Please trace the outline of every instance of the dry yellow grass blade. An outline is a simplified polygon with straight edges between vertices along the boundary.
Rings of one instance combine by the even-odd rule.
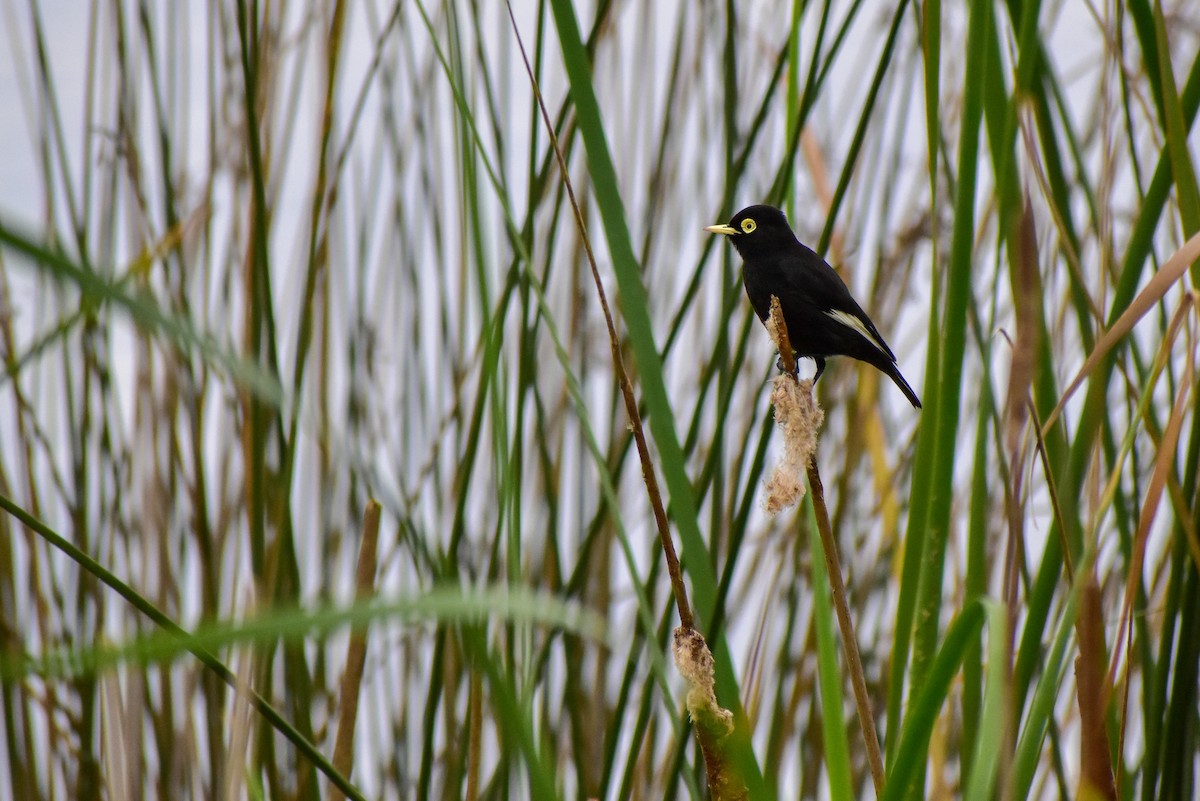
[[[1153,398],[1153,392],[1170,359],[1175,343],[1183,329],[1183,324],[1194,303],[1193,297],[1188,294],[1169,322],[1143,386],[1136,417],[1146,418],[1147,408]],[[1093,512],[1093,519],[1089,527],[1094,535],[1111,505],[1124,474],[1126,461],[1133,448],[1134,431],[1131,427],[1125,436],[1100,497],[1101,501]],[[1147,418],[1147,430],[1156,441],[1162,438],[1150,426]],[[1185,514],[1180,514],[1180,521],[1186,523],[1189,517]],[[1168,476],[1168,490],[1173,480]],[[1179,508],[1185,508],[1186,504],[1181,503]]]
[[[1153,472],[1146,493],[1135,534],[1131,565],[1127,573],[1122,609],[1108,674],[1108,685],[1114,687],[1117,669],[1124,659],[1125,675],[1122,683],[1125,695],[1124,704],[1128,703],[1130,661],[1127,653],[1131,645],[1131,618],[1137,587],[1142,575],[1148,534],[1157,512],[1163,493],[1169,482],[1184,418],[1189,410],[1188,402],[1194,378],[1193,362],[1190,358],[1185,361],[1185,368],[1178,392],[1160,442]],[[1121,717],[1121,741],[1124,742],[1126,714],[1123,710]],[[1192,304],[1190,295],[1177,318]]]
[[[1066,403],[1096,366],[1153,306],[1162,299],[1170,288],[1200,256],[1200,233],[1192,237],[1163,265],[1115,323],[1100,339],[1044,424],[1043,436],[1053,427]]]
[[[1132,566],[1127,576],[1124,606],[1122,617],[1122,626],[1127,625],[1137,585],[1142,573],[1142,564],[1145,554],[1146,542],[1150,528],[1155,518],[1174,463],[1183,421],[1189,411],[1188,403],[1193,380],[1193,363],[1188,359],[1185,363],[1185,369],[1170,416],[1164,429],[1151,479],[1147,488],[1135,534]]]

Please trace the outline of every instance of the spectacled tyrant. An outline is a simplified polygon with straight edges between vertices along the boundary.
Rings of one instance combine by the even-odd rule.
[[[853,298],[842,279],[824,259],[797,239],[780,209],[765,205],[754,205],[739,211],[727,225],[708,226],[705,231],[728,236],[743,259],[743,284],[755,312],[764,323],[769,316],[771,295],[778,297],[792,347],[797,357],[812,358],[816,365],[814,384],[824,370],[826,357],[845,355],[869,363],[891,378],[915,408],[921,408],[920,400],[898,369],[895,356],[868,316]]]

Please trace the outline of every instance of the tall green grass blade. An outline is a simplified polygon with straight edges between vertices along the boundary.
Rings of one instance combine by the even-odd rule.
[[[1163,110],[1166,133],[1167,150],[1170,158],[1185,240],[1200,229],[1200,191],[1188,147],[1187,125],[1176,86],[1170,59],[1170,51],[1161,3],[1156,0],[1154,12],[1154,26],[1159,58],[1162,97],[1161,104]],[[1200,280],[1200,269],[1193,265],[1193,277]]]
[[[906,537],[921,540],[906,550],[905,579],[897,614],[897,645],[892,658],[901,665],[893,673],[904,677],[903,664],[906,657],[902,632],[912,629],[913,651],[908,675],[909,698],[919,697],[938,636],[944,556],[949,521],[966,342],[966,323],[973,276],[974,209],[978,168],[979,134],[984,102],[983,68],[993,40],[994,23],[990,4],[978,3],[971,6],[966,51],[966,68],[963,119],[959,142],[957,182],[944,309],[938,334],[939,362],[936,369],[927,369],[924,417],[918,437],[917,458],[912,484],[913,498]],[[916,567],[908,564],[910,556],[919,560],[919,579],[913,581]]]
[[[932,479],[935,438],[931,417],[937,410],[927,400],[919,430],[910,489],[909,519],[901,559],[901,578],[897,603],[890,663],[884,744],[886,764],[890,767],[897,746],[906,688],[915,609],[926,537],[925,522],[927,518]],[[921,44],[924,81],[926,132],[926,153],[931,205],[935,207],[939,196],[938,189],[941,47],[940,34],[941,0],[927,0],[923,7]],[[922,396],[927,399],[937,390],[941,356],[941,310],[940,306],[942,274],[938,266],[938,237],[934,236],[932,279],[927,328],[926,371]],[[932,225],[938,231],[938,216],[934,215]]]
[[[670,512],[683,544],[683,565],[691,580],[691,595],[698,620],[711,621],[715,613],[717,583],[699,527],[690,482],[684,470],[685,461],[677,438],[643,286],[624,217],[624,209],[592,81],[588,57],[580,36],[574,11],[565,0],[552,0],[551,4],[588,159],[592,182],[620,291],[620,305],[636,361],[647,410],[650,428],[661,457],[660,462],[671,499]],[[716,671],[718,693],[723,703],[733,704],[738,696],[732,661],[723,640],[710,645],[717,660]],[[762,777],[745,740],[738,739],[737,758],[747,769],[746,776],[751,794],[763,794]]]
[[[1042,755],[1043,742],[1054,716],[1054,704],[1066,671],[1066,651],[1071,640],[1077,612],[1077,602],[1075,593],[1071,593],[1060,618],[1052,647],[1045,659],[1044,668],[1034,690],[1033,698],[1020,733],[1013,759],[1012,778],[1014,798],[1028,797],[1037,763]]]
[[[982,801],[993,798],[1002,755],[1007,747],[1005,739],[1007,708],[1008,666],[1007,650],[1009,639],[1007,631],[1007,610],[999,603],[983,601],[987,615],[988,644],[987,676],[982,708],[973,745],[973,753],[969,769],[963,769],[967,777],[964,798]]]
[[[960,666],[971,641],[979,636],[986,618],[990,618],[989,607],[981,601],[965,606],[948,628],[941,646],[931,663],[921,690],[910,703],[898,741],[896,756],[889,767],[882,801],[892,801],[906,797],[923,781],[927,750],[934,723],[949,692],[952,681]]]

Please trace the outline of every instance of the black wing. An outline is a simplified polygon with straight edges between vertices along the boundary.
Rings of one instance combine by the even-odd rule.
[[[851,337],[863,340],[870,348],[880,350],[890,361],[895,362],[895,356],[868,316],[854,299],[838,274],[824,259],[802,243],[798,243],[798,250],[781,258],[776,273],[792,303],[801,303],[810,307],[809,314],[822,314],[831,323],[844,329]]]

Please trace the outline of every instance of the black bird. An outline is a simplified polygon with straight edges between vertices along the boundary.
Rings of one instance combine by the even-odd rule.
[[[708,226],[705,231],[729,236],[743,260],[743,284],[754,310],[764,323],[769,316],[771,295],[778,296],[791,344],[797,357],[813,358],[816,365],[814,384],[824,370],[826,356],[846,355],[871,364],[891,378],[916,408],[921,408],[920,400],[898,369],[895,356],[867,315],[853,298],[843,281],[828,263],[796,238],[782,210],[766,205],[753,205],[737,213],[727,225]]]

